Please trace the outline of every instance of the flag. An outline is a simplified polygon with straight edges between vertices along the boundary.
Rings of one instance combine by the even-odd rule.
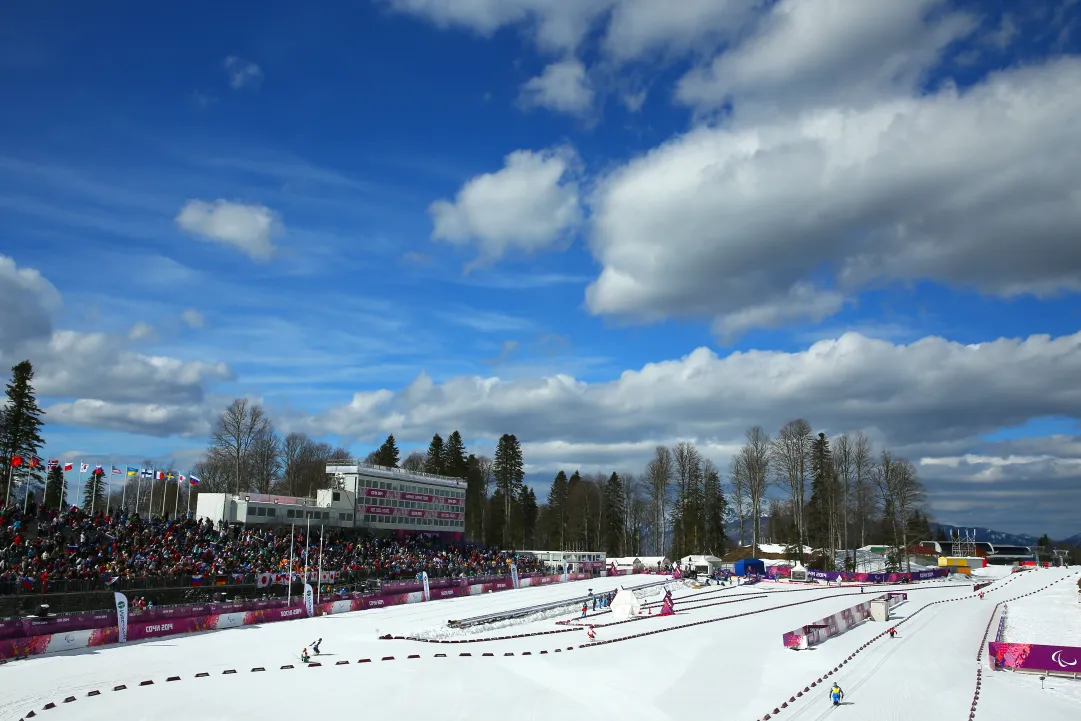
[[[23,458],[21,456],[13,455],[10,460],[10,466],[15,467],[21,466],[23,462]]]
[[[121,475],[122,473],[119,467],[115,466],[112,466],[111,471],[111,475]]]
[[[151,479],[153,475],[152,471],[149,469],[143,469],[140,473],[141,479]]]
[[[47,464],[47,468],[51,470],[58,467],[60,463],[59,460],[49,460]]]
[[[80,473],[84,473],[88,471],[89,469],[89,464],[83,462],[80,466]]]
[[[166,480],[170,481],[174,481],[176,478],[175,474],[173,472],[169,472],[166,477]]]
[[[126,475],[129,477],[133,477],[137,475],[138,469],[131,467],[126,467]]]
[[[96,475],[105,473],[104,472],[103,467],[100,465],[95,465],[93,473]]]
[[[179,482],[182,483],[185,481],[185,477],[183,474],[179,474]]]
[[[63,468],[65,472],[74,470],[73,469],[73,464],[71,463],[64,463]]]
[[[191,580],[191,586],[200,586],[202,582],[203,576],[202,574],[195,574],[197,575],[192,575]]]
[[[189,482],[193,485],[197,485],[200,483],[200,479],[194,475],[190,475],[189,478]]]
[[[26,590],[31,591],[34,589],[34,584],[33,579],[27,576],[22,576],[21,583]]]
[[[41,460],[33,456],[28,459],[30,468],[34,468],[38,466]]]
[[[157,471],[154,476],[155,481],[156,480],[163,480],[165,475],[163,471]]]

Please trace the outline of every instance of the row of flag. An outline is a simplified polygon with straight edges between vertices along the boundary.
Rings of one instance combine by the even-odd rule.
[[[152,469],[141,469],[129,466],[124,470],[117,466],[111,466],[111,475],[115,476],[122,475],[129,477],[138,477],[143,480],[151,479],[156,480],[188,482],[192,485],[199,485],[200,479],[196,476],[191,474],[187,475],[175,473],[171,471],[156,471]],[[25,457],[15,455],[10,458],[10,467],[22,467],[35,468],[41,465],[42,459],[34,457]],[[65,472],[74,471],[74,464],[70,462],[62,462],[58,459],[47,460],[46,466],[50,470],[61,468]],[[89,472],[93,475],[105,475],[104,466],[98,465],[94,466],[92,470],[90,464],[80,463],[80,474]]]

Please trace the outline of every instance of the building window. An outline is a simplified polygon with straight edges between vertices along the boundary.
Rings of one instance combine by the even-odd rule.
[[[269,517],[275,517],[276,513],[276,509],[271,507],[266,509],[266,515]]]
[[[332,500],[335,501],[340,501],[340,493],[338,492],[333,492],[332,496]]]
[[[257,508],[257,515],[260,516],[265,516],[266,514],[266,510],[264,507],[261,507]]]
[[[255,516],[256,512],[256,510],[253,506],[248,506],[247,509],[247,516]]]

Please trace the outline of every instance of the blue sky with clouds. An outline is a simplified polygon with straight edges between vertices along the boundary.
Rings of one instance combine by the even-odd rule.
[[[939,520],[1066,535],[1081,531],[1061,499],[1081,500],[1081,447],[1077,429],[1081,268],[1081,139],[1077,127],[1081,6],[1076,2],[1029,2],[713,0],[666,8],[651,0],[476,0],[376,0],[320,10],[285,2],[108,7],[7,4],[0,16],[0,303],[0,357],[34,360],[48,420],[48,455],[131,464],[146,458],[196,459],[213,416],[235,395],[261,399],[282,430],[302,430],[364,453],[391,431],[407,445],[459,428],[473,450],[488,452],[503,431],[524,440],[531,481],[545,487],[556,468],[640,471],[655,444],[693,439],[723,465],[755,422],[771,430],[799,415],[830,434],[860,430],[918,462]]]

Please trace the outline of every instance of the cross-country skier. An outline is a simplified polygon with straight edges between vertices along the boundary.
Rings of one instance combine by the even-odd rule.
[[[320,655],[320,646],[322,639],[320,638],[310,644],[315,654],[316,655]]]
[[[303,663],[307,663],[311,660],[306,647],[302,651],[300,658]]]
[[[896,634],[896,628],[891,627],[888,631],[889,634],[891,638],[894,638]]]
[[[836,682],[835,682],[830,690],[830,697],[834,706],[838,706],[842,698],[844,697],[844,693]]]
[[[596,635],[595,631],[594,626],[590,625],[588,628],[587,635],[591,642],[595,640]]]

